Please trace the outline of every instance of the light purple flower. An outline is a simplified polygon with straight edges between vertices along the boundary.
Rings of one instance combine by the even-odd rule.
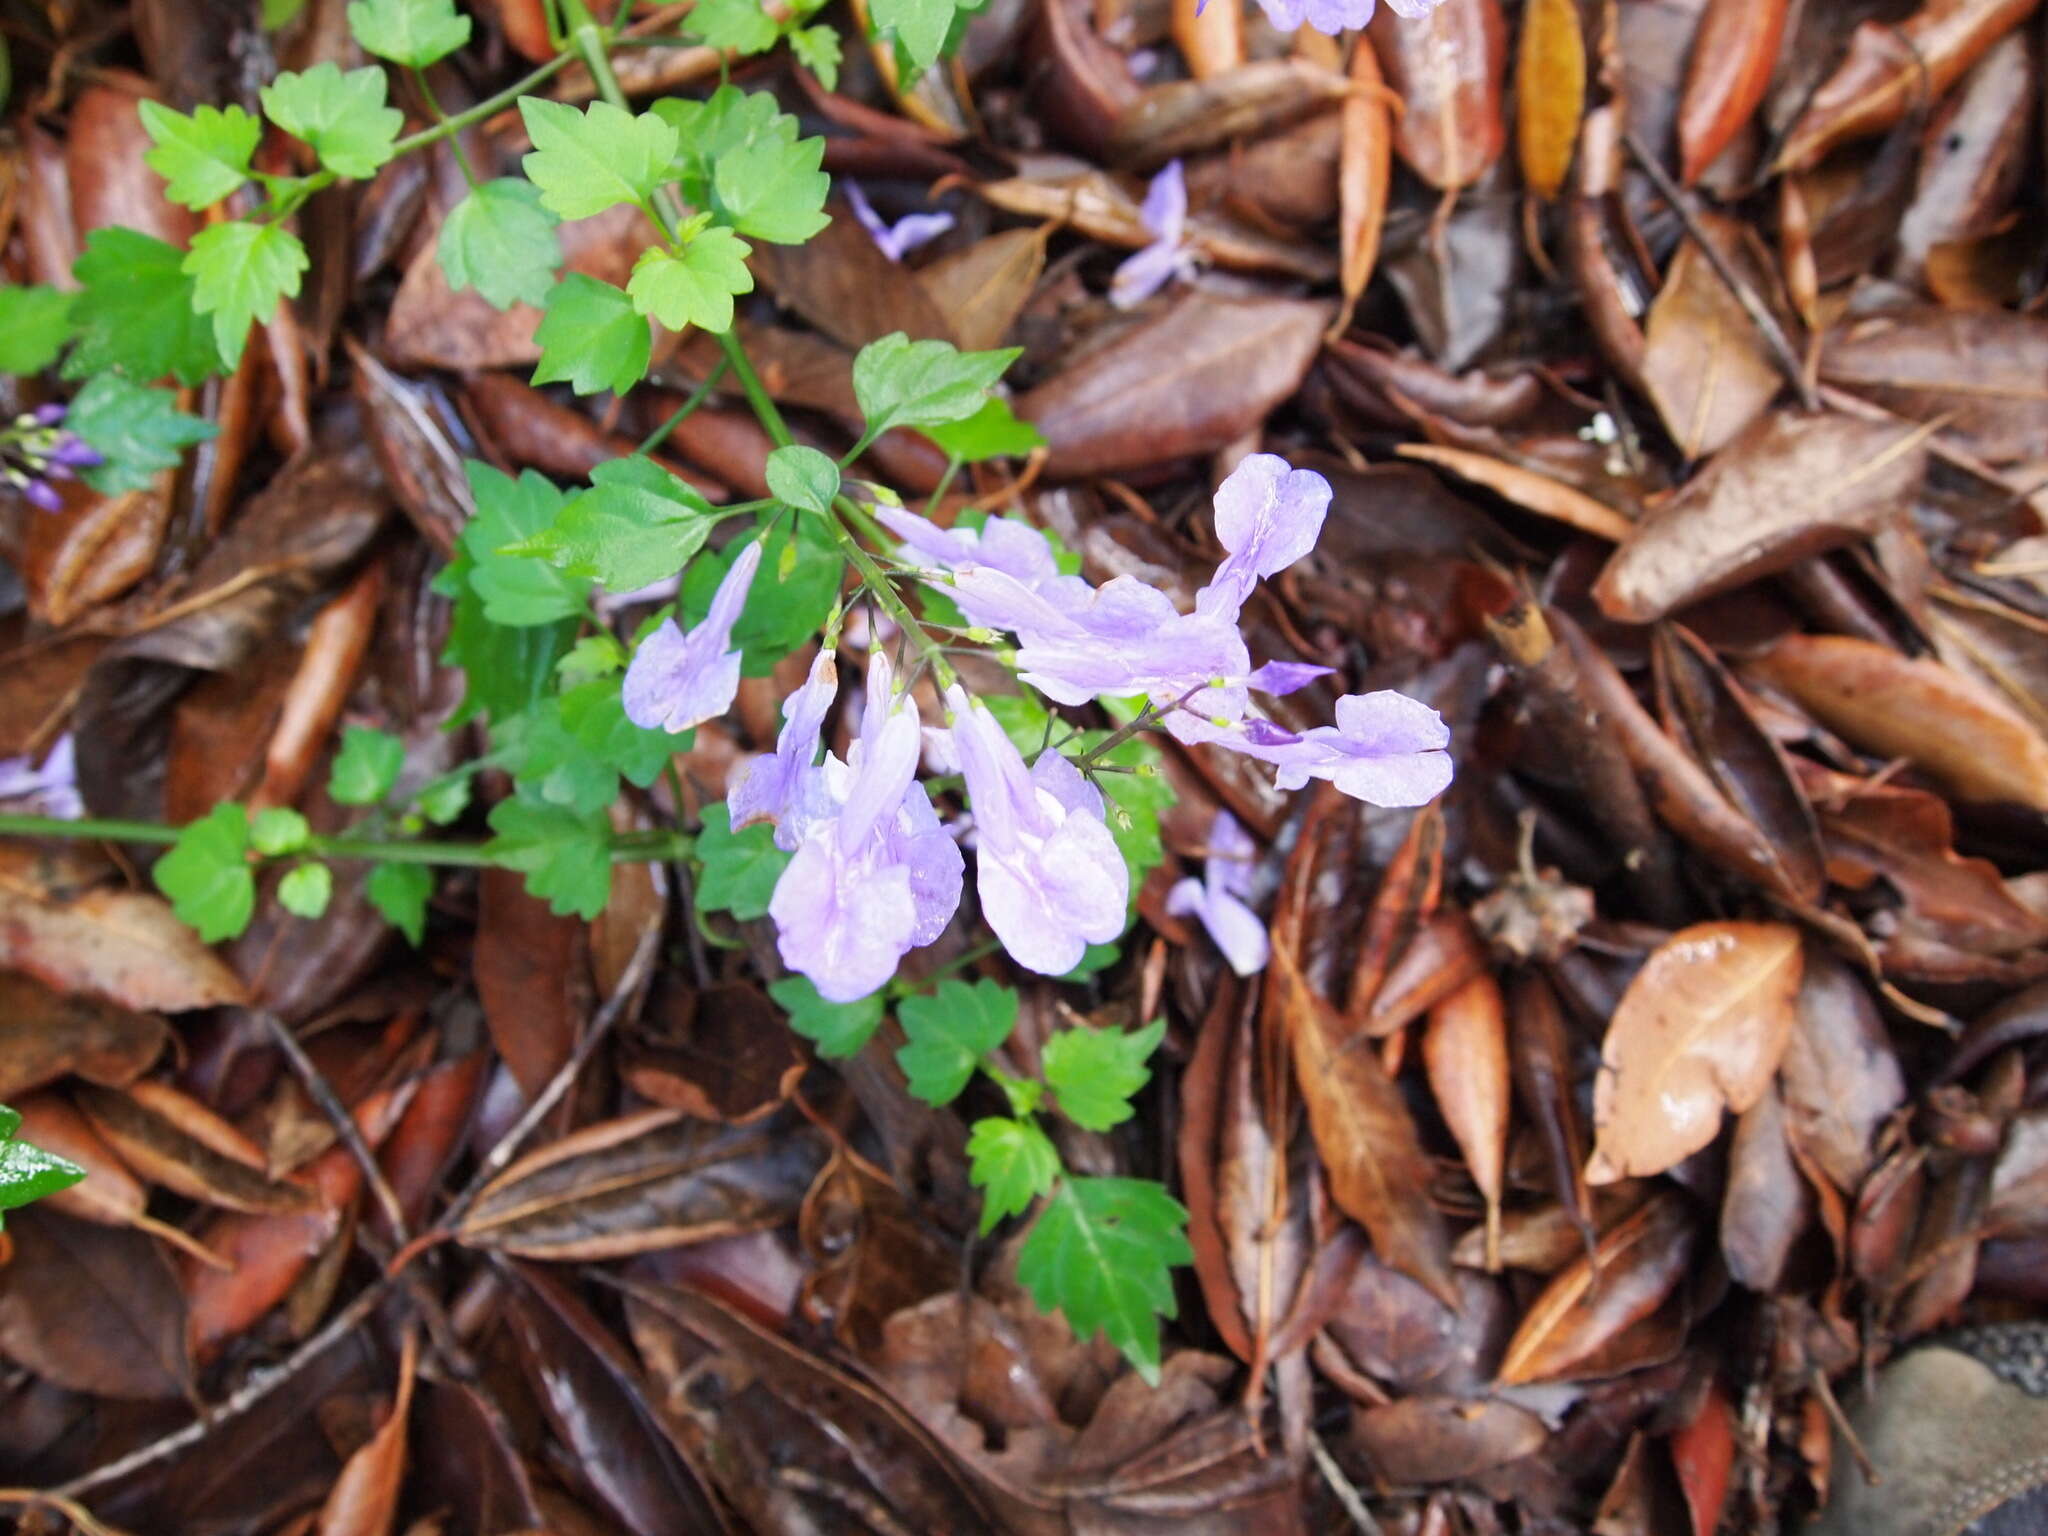
[[[36,813],[64,820],[75,820],[84,815],[84,806],[76,784],[75,737],[67,732],[58,738],[39,765],[26,755],[0,759],[0,801],[25,802]]]
[[[1371,20],[1376,8],[1375,0],[1259,0],[1271,24],[1283,31],[1292,31],[1304,25],[1333,36],[1345,30],[1362,28]],[[1441,0],[1386,0],[1396,14],[1411,20],[1421,19],[1434,10]]]
[[[837,695],[838,685],[834,651],[826,648],[814,661],[808,680],[783,703],[784,721],[773,753],[756,756],[738,765],[729,782],[728,803],[731,827],[736,830],[759,821],[776,822],[775,842],[782,850],[794,852],[802,840],[803,824],[799,812],[808,805],[807,789],[821,774],[816,762],[823,721]]]
[[[736,694],[741,672],[741,653],[732,647],[731,632],[740,617],[761,559],[761,542],[755,539],[742,550],[718,585],[705,619],[686,634],[673,619],[666,620],[642,642],[629,665],[622,687],[622,704],[627,717],[643,728],[679,733],[727,712]]]
[[[1289,695],[1321,677],[1333,674],[1334,668],[1320,665],[1271,659],[1251,673],[1245,681],[1251,689],[1276,697]]]
[[[1011,956],[1027,969],[1060,976],[1078,964],[1088,943],[1107,943],[1122,934],[1127,914],[1129,871],[1105,823],[1102,796],[1064,756],[1049,750],[1030,769],[985,706],[954,684],[947,691],[952,733],[975,820],[977,844],[977,888],[984,917]]]
[[[1317,727],[1297,735],[1261,719],[1248,720],[1235,728],[1204,731],[1198,738],[1273,764],[1279,769],[1275,786],[1284,791],[1300,789],[1312,778],[1328,780],[1344,794],[1384,807],[1420,806],[1435,798],[1450,784],[1454,769],[1448,753],[1449,731],[1438,712],[1417,700],[1392,690],[1346,696],[1336,701],[1336,725]]]
[[[1109,293],[1110,303],[1119,308],[1133,308],[1177,276],[1186,277],[1192,273],[1197,256],[1186,240],[1187,197],[1182,162],[1175,158],[1154,177],[1139,211],[1142,224],[1155,237],[1153,242],[1127,258],[1113,274]]]
[[[1314,550],[1333,495],[1328,480],[1313,471],[1294,469],[1278,455],[1259,453],[1245,457],[1217,490],[1214,503],[1216,534],[1227,553],[1209,584],[1196,594],[1196,611],[1235,619],[1259,579],[1277,574]]]
[[[907,695],[896,694],[887,655],[871,656],[861,733],[846,762],[829,754],[817,778],[802,792],[815,808],[804,816],[800,843],[777,883],[769,905],[783,962],[808,978],[827,1001],[848,1002],[868,995],[891,979],[904,953],[934,941],[947,927],[961,899],[964,860],[941,824],[923,787],[914,782],[922,746],[921,722]]]
[[[952,229],[955,223],[954,217],[946,211],[907,215],[892,225],[883,220],[871,204],[857,182],[847,178],[841,185],[857,220],[869,234],[874,243],[891,262],[901,263],[904,257]]]
[[[1210,830],[1203,880],[1181,879],[1168,894],[1166,909],[1171,916],[1197,916],[1233,970],[1240,976],[1249,976],[1264,968],[1271,954],[1267,926],[1244,901],[1252,893],[1256,845],[1228,812],[1219,810]]]

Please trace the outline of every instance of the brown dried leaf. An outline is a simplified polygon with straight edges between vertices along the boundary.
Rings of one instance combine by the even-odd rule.
[[[493,1044],[527,1097],[538,1094],[570,1056],[591,1005],[585,926],[574,918],[552,915],[546,903],[527,893],[521,875],[508,869],[485,869],[479,880],[479,913],[473,963],[474,980]]]
[[[1594,1096],[1595,1147],[1585,1175],[1593,1184],[1663,1172],[1714,1140],[1724,1107],[1741,1114],[1760,1098],[1775,1071],[1794,1022],[1793,1004],[1802,969],[1799,929],[1783,923],[1715,922],[1683,929],[1655,949],[1624,994],[1608,1026]]]
[[[1819,363],[1822,380],[1912,419],[1940,420],[1943,432],[1988,461],[2003,462],[2038,457],[2048,426],[2048,319],[2002,310],[1957,310],[1923,307],[1846,323],[1827,333]]]
[[[27,972],[57,991],[94,993],[130,1009],[178,1012],[246,1001],[244,984],[158,896],[120,890],[93,889],[66,896],[40,898],[10,880],[0,879],[0,966]]]
[[[1720,1221],[1720,1245],[1732,1279],[1754,1291],[1768,1294],[1777,1288],[1792,1247],[1809,1222],[1814,1202],[1788,1146],[1785,1109],[1776,1089],[1768,1084],[1763,1094],[1738,1118],[1732,1142]]]
[[[1121,115],[1107,150],[1112,161],[1147,171],[1174,159],[1240,139],[1258,139],[1325,109],[1346,94],[1345,76],[1301,59],[1269,59],[1204,79],[1171,82],[1149,88]]]
[[[1373,46],[1362,43],[1354,49],[1350,63],[1351,92],[1340,109],[1339,212],[1340,287],[1344,305],[1332,328],[1333,337],[1347,329],[1353,308],[1364,291],[1378,261],[1391,184],[1394,114]]]
[[[14,1257],[0,1272],[0,1351],[54,1384],[73,1391],[126,1400],[152,1400],[191,1395],[192,1366],[187,1352],[185,1303],[171,1268],[155,1244],[139,1232],[90,1224],[34,1207],[10,1214],[7,1230]]]
[[[1778,58],[1789,7],[1788,0],[1708,0],[1692,47],[1677,123],[1683,185],[1692,186],[1752,116],[1767,91]]]
[[[1637,526],[1629,518],[1562,481],[1487,454],[1436,445],[1404,443],[1396,450],[1404,457],[1436,465],[1491,490],[1524,509],[1589,534],[1618,543],[1628,541]]]
[[[2029,119],[2038,88],[2034,51],[2024,31],[2015,31],[1985,54],[1931,119],[1925,132],[1914,198],[1898,222],[1899,265],[1909,274],[1928,263],[1938,246],[1993,236],[2003,222],[2028,164],[2032,146]]]
[[[1749,426],[1777,395],[1784,381],[1752,319],[1692,238],[1685,240],[1674,257],[1644,326],[1645,348],[1640,367],[1642,379],[1671,436],[1688,459],[1717,453]],[[1722,215],[1702,214],[1700,228],[1756,291],[1771,291],[1764,257],[1744,225]]]
[[[1561,191],[1572,160],[1585,103],[1588,55],[1578,0],[1533,0],[1524,10],[1516,69],[1517,145],[1523,179],[1537,195],[1549,201]]]
[[[189,1198],[221,1208],[255,1214],[282,1213],[303,1210],[311,1203],[306,1191],[292,1183],[273,1181],[264,1174],[262,1152],[199,1103],[160,1085],[139,1085],[127,1092],[82,1085],[76,1091],[77,1102],[96,1130],[142,1178]],[[155,1090],[142,1097],[135,1091],[147,1086]]]
[[[1486,1204],[1488,1232],[1497,1234],[1503,1186],[1511,1091],[1505,1006],[1500,987],[1490,974],[1481,974],[1431,1009],[1422,1041],[1422,1054],[1432,1092]],[[1490,1244],[1487,1268],[1498,1269],[1497,1249]]]
[[[407,1467],[407,1440],[417,1364],[417,1335],[409,1330],[404,1340],[397,1391],[388,1416],[374,1435],[350,1457],[322,1506],[316,1536],[389,1536],[396,1518]]]
[[[1388,82],[1406,106],[1395,130],[1395,146],[1402,159],[1429,185],[1445,192],[1473,184],[1496,162],[1505,146],[1506,130],[1501,97],[1506,64],[1506,30],[1498,0],[1447,0],[1418,21],[1382,8],[1367,27]]]
[[[917,275],[964,350],[986,350],[1001,346],[1044,270],[1050,228],[1004,230],[919,268]]]
[[[1382,1485],[1401,1485],[1461,1481],[1538,1451],[1550,1436],[1537,1414],[1500,1400],[1417,1395],[1353,1413],[1349,1441],[1366,1458]]]
[[[1797,1003],[1795,1025],[1779,1067],[1789,1134],[1845,1196],[1854,1195],[1871,1167],[1875,1133],[1904,1101],[1906,1084],[1867,983],[1843,962],[1817,946],[1809,945]]]
[[[158,1058],[168,1035],[163,1019],[103,1002],[87,996],[62,996],[25,976],[0,973],[0,1102],[13,1102],[20,1094],[71,1073],[93,1082],[117,1088],[133,1081]]]

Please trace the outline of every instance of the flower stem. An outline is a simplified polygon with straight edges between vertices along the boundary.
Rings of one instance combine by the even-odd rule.
[[[484,843],[313,835],[304,847],[278,857],[291,860],[307,856],[340,860],[487,868],[500,862]],[[69,820],[21,814],[0,814],[0,836],[12,836],[170,845],[177,840],[182,829],[159,823],[111,818]],[[612,862],[666,862],[685,856],[695,844],[691,835],[672,832],[637,832],[615,835],[610,846]]]
[[[930,635],[904,602],[871,554],[859,543],[840,516],[834,515],[826,519],[836,541],[876,600],[889,614],[931,667],[940,689],[946,688],[957,680],[957,675],[944,653],[944,647]],[[839,498],[835,506],[850,505],[845,498]]]
[[[572,55],[564,53],[543,64],[511,86],[465,110],[443,119],[432,126],[400,139],[392,147],[392,159],[428,146],[492,116],[545,82],[571,62]]]
[[[671,432],[701,406],[722,379],[729,366],[728,360],[722,359],[690,394],[676,411],[637,446],[635,453],[640,456],[650,453],[668,437]]]

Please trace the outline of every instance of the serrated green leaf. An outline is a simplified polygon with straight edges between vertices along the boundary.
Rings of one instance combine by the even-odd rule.
[[[278,901],[285,910],[301,918],[316,919],[324,914],[332,897],[333,881],[331,870],[324,863],[308,862],[296,866],[284,875],[278,886]]]
[[[299,239],[279,224],[261,225],[231,221],[207,227],[196,235],[180,269],[194,279],[193,302],[197,311],[212,316],[216,344],[225,368],[231,371],[239,362],[251,322],[271,319],[282,299],[297,296],[309,260]]]
[[[368,65],[345,73],[333,62],[322,62],[305,71],[282,73],[259,93],[265,113],[278,126],[311,146],[325,167],[340,177],[369,178],[391,158],[393,145],[404,121],[402,112],[388,105],[388,81],[382,68]]]
[[[1016,417],[1007,400],[991,394],[974,414],[962,420],[928,427],[923,430],[944,452],[971,464],[1001,457],[1023,457],[1045,445],[1045,439],[1035,426]]]
[[[550,625],[519,627],[493,623],[484,614],[484,602],[468,584],[473,562],[459,544],[456,557],[435,580],[434,590],[455,603],[443,660],[465,671],[466,697],[448,724],[452,727],[481,715],[496,723],[512,720],[530,708],[553,688],[555,667],[575,637],[576,621],[569,618]]]
[[[286,807],[267,807],[257,812],[250,822],[250,842],[255,851],[270,858],[295,852],[305,847],[310,836],[310,827],[305,817],[296,811]]]
[[[84,378],[115,368],[144,382],[170,375],[191,387],[222,370],[212,322],[195,309],[195,283],[183,269],[185,253],[162,241],[126,227],[108,226],[89,232],[84,250],[73,264],[73,275],[81,285],[70,314],[78,339],[62,370],[67,378]]]
[[[614,592],[633,591],[676,574],[700,548],[720,515],[692,489],[646,456],[636,455],[605,462],[593,474],[593,488],[573,498],[549,528],[510,548],[522,553],[539,555],[570,575],[596,580]]]
[[[452,0],[355,0],[346,8],[350,32],[365,51],[409,67],[423,69],[467,44],[472,33],[471,19],[458,13]]]
[[[1165,1033],[1164,1018],[1134,1034],[1115,1029],[1069,1028],[1052,1035],[1041,1052],[1044,1081],[1056,1095],[1060,1113],[1084,1129],[1105,1131],[1129,1119],[1134,1112],[1130,1100],[1151,1077],[1147,1063]]]
[[[46,285],[22,286],[0,285],[0,373],[29,374],[39,372],[54,362],[71,334],[73,296]]]
[[[940,57],[958,12],[975,7],[958,4],[955,0],[873,0],[870,12],[875,29],[881,34],[893,36],[917,72],[929,69]]]
[[[230,802],[217,805],[209,815],[184,826],[170,851],[158,860],[152,872],[157,887],[171,901],[176,915],[196,930],[203,941],[211,943],[239,935],[246,928],[254,909],[255,881],[247,860],[250,845],[248,817],[241,804]]]
[[[678,150],[666,177],[677,182],[685,200],[695,208],[714,207],[714,167],[727,157],[743,153],[756,143],[795,144],[801,130],[796,118],[783,112],[769,92],[749,92],[729,83],[719,87],[707,99],[665,98],[650,109],[678,132]]]
[[[779,30],[774,20],[767,15],[760,0],[698,0],[682,23],[683,30],[713,48],[733,50],[743,55],[755,55],[773,47],[779,36]]]
[[[1018,348],[963,353],[945,341],[911,339],[897,331],[865,346],[852,365],[855,394],[871,432],[890,426],[928,427],[967,419],[982,408],[988,390],[1022,351]]]
[[[821,167],[825,144],[820,136],[788,141],[765,135],[719,159],[713,166],[713,207],[740,233],[777,244],[802,244],[831,222],[823,210],[831,180]]]
[[[652,785],[677,751],[687,749],[687,743],[665,731],[638,727],[625,714],[622,702],[622,675],[612,673],[566,687],[559,698],[562,726],[581,747],[634,785],[644,789]]]
[[[838,31],[828,26],[812,26],[791,33],[789,39],[791,50],[799,62],[813,74],[827,91],[836,91],[842,56],[842,49]]]
[[[373,868],[365,882],[365,896],[386,920],[405,934],[410,944],[417,948],[423,939],[426,907],[434,888],[434,876],[431,867],[413,864],[381,863]]]
[[[485,615],[494,623],[521,627],[553,622],[582,614],[589,585],[536,555],[506,553],[507,549],[550,529],[567,501],[551,481],[529,469],[516,480],[477,460],[467,460],[464,467],[477,513],[463,528],[459,542],[470,558],[468,584],[483,601]]]
[[[339,804],[357,806],[378,804],[391,792],[402,769],[405,755],[404,742],[392,734],[371,728],[352,725],[345,729],[342,744],[331,769],[328,790],[331,798]]]
[[[702,828],[694,848],[701,872],[696,894],[697,905],[701,911],[727,911],[744,922],[765,916],[776,883],[792,857],[773,844],[773,826],[760,822],[735,832],[730,827],[727,807],[721,803],[704,807]]]
[[[172,391],[148,387],[115,373],[104,373],[91,380],[74,399],[65,418],[65,427],[100,454],[104,463],[82,472],[83,479],[107,496],[148,487],[159,472],[177,467],[185,447],[216,436],[216,426],[176,410]]]
[[[796,509],[822,515],[828,512],[839,491],[841,480],[840,471],[832,459],[814,448],[793,444],[777,448],[767,457],[765,475],[770,493]]]
[[[1061,1172],[1061,1159],[1049,1137],[1032,1121],[993,1117],[976,1121],[966,1147],[970,1182],[985,1192],[980,1232],[985,1237],[1006,1217],[1024,1212],[1038,1196],[1049,1193]]]
[[[419,813],[429,822],[438,826],[448,825],[460,817],[469,804],[473,791],[470,775],[458,773],[444,776],[423,787],[415,800]]]
[[[503,310],[519,302],[537,306],[546,303],[562,258],[555,231],[556,217],[542,205],[538,189],[519,178],[499,178],[475,187],[448,213],[438,236],[437,257],[452,288],[474,287],[493,306]]]
[[[638,204],[646,200],[661,183],[677,149],[676,130],[653,112],[633,115],[607,102],[593,102],[583,111],[564,103],[523,96],[518,102],[534,148],[521,162],[527,177],[538,188],[543,205],[564,220],[588,218],[620,203]]]
[[[822,1058],[843,1059],[857,1054],[876,1031],[884,1014],[884,996],[880,991],[850,1003],[834,1003],[822,998],[809,978],[791,975],[769,986],[770,996],[788,1012],[791,1028],[813,1042]]]
[[[1130,1360],[1148,1383],[1157,1384],[1159,1372],[1158,1318],[1177,1315],[1170,1269],[1193,1261],[1185,1233],[1188,1212],[1157,1183],[1126,1178],[1067,1177],[1035,1223],[1018,1252],[1017,1278],[1042,1310],[1058,1310],[1083,1340],[1099,1331]]]
[[[608,390],[623,394],[644,376],[651,356],[651,330],[647,320],[624,290],[581,273],[571,273],[548,292],[544,314],[534,336],[542,351],[531,380],[535,385],[567,381],[579,395]]]
[[[167,181],[166,195],[174,202],[200,210],[227,196],[248,179],[251,158],[262,134],[261,121],[236,105],[221,109],[201,104],[190,117],[146,98],[138,102],[139,117],[155,146],[144,155],[145,163]]]
[[[627,288],[636,309],[674,331],[693,325],[715,332],[729,331],[733,320],[733,297],[753,290],[753,279],[745,263],[750,248],[729,230],[714,225],[699,232],[678,255],[655,247],[642,252],[635,265]]]
[[[557,806],[539,804],[517,797],[501,801],[491,812],[488,823],[495,835],[485,846],[484,853],[503,866],[524,872],[529,893],[546,900],[557,915],[575,915],[590,921],[600,914],[609,898],[611,872],[609,825],[602,811],[583,816]]]
[[[688,743],[661,731],[644,730],[625,717],[621,701],[621,677],[613,674],[574,685],[555,698],[544,700],[494,738],[494,744],[514,743],[517,754],[516,781],[526,798],[562,806],[582,816],[603,810],[617,798],[621,775],[643,788],[653,783],[676,750],[687,750]]]
[[[897,1052],[897,1061],[907,1075],[911,1094],[935,1106],[943,1106],[959,1095],[985,1055],[1005,1042],[1016,1022],[1019,1004],[1017,992],[985,978],[972,985],[948,978],[933,995],[908,998],[898,1005],[897,1016],[910,1043]]]

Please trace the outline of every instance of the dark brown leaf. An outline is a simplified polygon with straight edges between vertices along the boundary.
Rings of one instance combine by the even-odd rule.
[[[59,1214],[31,1208],[12,1213],[7,1228],[14,1257],[0,1272],[0,1351],[53,1383],[77,1391],[126,1400],[149,1400],[192,1395],[194,1379],[186,1341],[186,1306],[170,1266],[155,1243],[139,1232],[80,1222]]]
[[[1595,1250],[1558,1275],[1531,1305],[1506,1350],[1497,1376],[1506,1385],[1565,1377],[1635,1324],[1652,1317],[1688,1274],[1696,1232],[1682,1195],[1666,1190],[1604,1235]]]

